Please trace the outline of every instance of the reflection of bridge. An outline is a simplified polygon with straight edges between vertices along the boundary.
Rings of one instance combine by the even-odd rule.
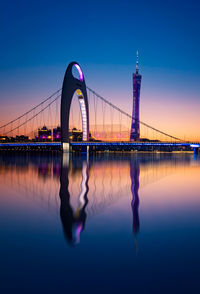
[[[144,122],[134,118],[140,130],[141,138],[139,142],[129,142],[130,138],[130,129],[132,116],[86,86],[82,71],[78,63],[72,62],[67,68],[62,88],[25,113],[0,127],[1,139],[0,149],[21,149],[25,150],[35,148],[63,149],[68,152],[70,147],[76,150],[80,148],[83,152],[89,149],[96,150],[151,150],[189,150],[193,149],[197,154],[200,147],[200,144],[184,142],[180,139],[164,131],[158,129]],[[18,142],[13,143],[14,139],[10,143],[6,136],[11,136],[18,135],[18,141],[22,133],[26,136],[30,136],[35,142],[22,143]],[[49,129],[51,135],[38,137],[36,139],[36,131],[45,124]],[[82,130],[76,140],[84,142],[70,142],[70,135],[74,141],[73,133],[75,127]],[[61,130],[53,135],[52,129],[59,125],[61,125]],[[73,105],[73,100],[74,93],[78,96],[77,102],[79,105]],[[73,74],[74,68],[78,71],[78,77]],[[42,143],[37,141],[47,140],[49,143]],[[62,143],[53,143],[53,139]],[[59,107],[61,110],[59,116]],[[95,142],[100,140],[103,142]],[[71,132],[68,131],[71,127]]]
[[[103,212],[106,209],[124,197],[128,197],[132,198],[131,204],[133,215],[133,232],[135,236],[139,230],[139,197],[138,193],[139,185],[141,190],[150,183],[158,181],[167,175],[176,172],[177,168],[181,163],[183,156],[166,155],[162,154],[123,156],[117,156],[117,162],[115,156],[98,156],[80,160],[80,157],[72,157],[68,162],[68,156],[64,153],[64,165],[60,156],[26,154],[17,156],[11,155],[6,155],[0,158],[0,168],[1,180],[5,186],[10,187],[18,192],[17,194],[25,200],[35,204],[39,208],[43,208],[46,212],[57,213],[60,209],[60,215],[63,225],[65,236],[70,239],[72,243],[78,241],[86,223],[91,217]],[[190,164],[191,157],[187,156],[188,164]]]

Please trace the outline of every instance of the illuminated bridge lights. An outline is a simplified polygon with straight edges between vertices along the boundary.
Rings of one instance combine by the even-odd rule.
[[[190,147],[195,148],[200,148],[200,144],[190,144]]]
[[[82,125],[83,137],[83,141],[87,141],[87,117],[86,110],[85,101],[84,101],[82,92],[78,89],[77,88],[76,93],[79,99],[80,109],[81,107],[82,121]]]
[[[143,143],[129,142],[71,142],[70,145],[73,146],[131,146],[162,146],[171,147],[169,146],[183,147],[200,148],[200,144],[182,143],[151,143],[147,142]],[[61,143],[59,142],[33,142],[28,142],[26,143],[0,143],[0,147],[9,147],[32,146],[61,146]]]
[[[74,64],[74,65],[77,69],[79,74],[79,79],[82,83],[83,79],[83,73],[79,65],[78,64]]]

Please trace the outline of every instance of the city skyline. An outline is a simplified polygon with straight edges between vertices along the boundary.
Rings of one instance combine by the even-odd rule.
[[[200,91],[199,83],[200,71],[199,60],[200,44],[198,36],[200,26],[197,13],[200,5],[194,1],[176,1],[172,6],[172,0],[164,4],[157,1],[142,1],[138,3],[132,0],[125,3],[121,1],[107,3],[103,1],[101,7],[96,4],[92,8],[92,1],[87,1],[87,8],[78,0],[79,10],[75,10],[75,4],[60,2],[60,6],[56,6],[50,3],[46,11],[47,2],[39,4],[31,1],[28,7],[23,0],[12,4],[2,3],[2,36],[3,44],[1,58],[0,81],[1,125],[35,105],[57,89],[61,88],[65,70],[70,60],[77,60],[82,67],[86,80],[86,84],[118,106],[131,114],[132,96],[132,74],[135,69],[135,57],[137,49],[139,49],[140,59],[140,71],[143,77],[141,92],[140,116],[141,120],[181,138],[188,140],[200,141],[199,127]],[[9,11],[15,26],[11,26],[8,22],[7,15]],[[64,18],[53,20],[53,13],[62,15]],[[87,19],[81,19],[82,13],[87,15]],[[73,11],[77,11],[75,16]]]
[[[200,180],[200,114],[200,1],[194,0],[100,0],[56,0],[13,0],[1,1],[0,18],[0,182],[1,265],[0,274],[1,278],[0,293],[62,293],[85,294],[112,293],[167,294],[198,293],[199,286],[200,234]]]

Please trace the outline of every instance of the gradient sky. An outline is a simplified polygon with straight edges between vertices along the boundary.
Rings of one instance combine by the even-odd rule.
[[[139,49],[139,65],[142,76],[141,103],[140,115],[142,120],[167,132],[185,139],[200,140],[199,128],[200,124],[200,21],[199,16],[200,2],[196,0],[187,1],[183,0],[153,1],[149,0],[131,1],[58,1],[24,1],[0,1],[0,36],[1,40],[0,53],[0,125],[41,101],[50,94],[61,87],[65,70],[70,61],[75,60],[79,62],[83,69],[87,85],[112,102],[130,113],[132,112],[132,72],[135,71],[136,50]]]

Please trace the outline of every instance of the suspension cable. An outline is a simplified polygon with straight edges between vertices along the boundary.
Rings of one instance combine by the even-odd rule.
[[[30,121],[36,117],[45,110],[59,98],[60,98],[60,95],[58,95],[55,99],[50,102],[47,106],[42,109],[37,113],[27,120],[18,126],[12,129],[5,133],[5,135],[9,134],[9,133],[14,131],[18,128],[19,128],[24,125],[28,123]]]
[[[5,133],[5,135],[11,132],[12,132],[18,128],[18,129],[23,125],[27,123],[31,120],[36,117],[47,108],[55,101],[60,97],[60,95],[58,96],[45,107],[42,109],[36,114],[35,115],[35,110],[40,106],[41,106],[46,102],[57,94],[63,89],[61,88],[55,92],[43,101],[28,111],[24,113],[15,119],[1,126],[0,125],[0,129],[4,128],[4,130],[6,126],[11,125],[18,120],[19,120],[25,116],[26,116],[27,119],[27,115],[33,111],[34,111],[34,115],[31,118],[20,124],[18,122],[18,126],[14,128],[11,127],[11,128],[12,129]],[[87,87],[87,90],[110,106],[111,107],[127,117],[132,119],[132,116],[123,110],[116,106],[112,103],[107,100],[93,90],[91,88]],[[148,124],[142,121],[135,118],[133,118],[137,121],[142,125],[155,131],[161,134],[176,140],[181,141],[183,141],[181,139],[166,133],[156,128],[155,128]],[[95,122],[96,120],[96,109],[95,110]],[[95,108],[97,108],[97,105],[94,106],[96,106]],[[96,103],[94,104],[97,104],[97,100]]]
[[[43,101],[28,111],[24,113],[15,119],[1,126],[0,125],[0,129],[5,127],[8,126],[8,125],[13,123],[19,119],[20,119],[26,115],[27,115],[31,112],[36,109],[40,106],[42,105],[54,96],[59,93],[62,89],[62,88],[58,90],[51,95]]]
[[[132,116],[126,112],[122,110],[121,109],[110,102],[97,93],[90,88],[88,87],[86,88],[99,98],[112,107],[123,114],[132,119]],[[135,118],[133,118],[141,124],[147,127],[148,128],[149,128],[166,136],[172,138],[176,140],[182,141],[181,139],[168,134],[160,130],[149,125],[148,124],[141,121]]]

